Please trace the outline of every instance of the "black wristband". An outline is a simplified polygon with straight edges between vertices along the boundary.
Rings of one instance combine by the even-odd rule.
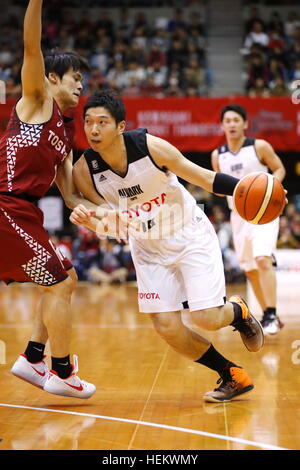
[[[235,188],[237,184],[240,180],[236,178],[226,174],[222,173],[216,173],[216,175],[213,184],[213,188],[212,188],[214,193],[227,195],[232,196]]]

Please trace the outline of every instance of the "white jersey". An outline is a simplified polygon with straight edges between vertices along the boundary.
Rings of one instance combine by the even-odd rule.
[[[191,220],[195,212],[197,202],[178,180],[176,175],[163,168],[159,168],[153,160],[147,146],[147,129],[137,129],[123,133],[127,154],[127,172],[123,175],[118,174],[103,160],[99,154],[91,149],[86,150],[84,154],[96,190],[105,200],[112,209],[120,211],[121,215],[130,219],[135,219],[138,230],[130,233],[135,238],[162,239],[173,235]]]
[[[279,223],[279,218],[267,224],[261,225],[257,225],[251,224],[241,218],[235,210],[232,210],[230,219],[232,228],[234,245],[239,261],[240,266],[245,272],[258,269],[256,259],[261,256],[271,257],[274,252],[278,235]],[[231,153],[227,145],[218,148],[219,154],[218,162],[220,171],[231,175],[240,179],[250,173],[257,171],[268,172],[268,168],[260,162],[255,149],[255,139],[251,138],[246,138],[242,147],[236,154]],[[233,209],[232,197],[228,197],[228,206]]]
[[[240,179],[250,173],[258,171],[268,172],[268,167],[262,164],[259,159],[255,149],[255,139],[251,138],[246,138],[243,145],[239,151],[235,154],[230,152],[229,148],[227,144],[219,147],[218,152],[218,161],[220,172],[225,173]],[[233,208],[232,196],[228,196],[227,198],[230,209],[234,209]]]
[[[176,175],[163,168],[159,168],[153,160],[147,146],[147,129],[139,129],[123,133],[127,156],[127,169],[124,175],[117,174],[103,160],[99,154],[88,148],[84,155],[96,190],[105,200],[112,209],[117,210],[137,223],[138,232],[129,231],[129,240],[132,257],[136,271],[138,287],[138,299],[140,311],[150,313],[178,311],[188,307],[192,311],[224,305],[225,299],[225,284],[221,253],[217,237],[213,227],[204,213],[197,205],[196,201],[178,180]]]

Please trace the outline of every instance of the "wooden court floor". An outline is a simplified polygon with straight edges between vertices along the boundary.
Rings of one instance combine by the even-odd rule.
[[[40,295],[37,288],[30,285],[5,287],[0,285],[0,338],[1,342],[0,367],[0,450],[235,450],[300,449],[300,328],[296,303],[282,310],[281,316],[286,325],[277,337],[267,338],[264,349],[258,353],[249,353],[243,345],[238,334],[229,327],[217,332],[205,333],[219,351],[238,364],[244,366],[253,379],[255,387],[253,391],[228,404],[205,404],[201,395],[215,387],[217,377],[215,373],[176,354],[155,333],[147,316],[137,312],[136,286],[96,286],[85,284],[78,286],[73,298],[74,321],[72,351],[79,355],[79,376],[96,384],[98,392],[87,401],[50,395],[12,376],[9,371],[18,354],[23,352],[30,335],[33,313]],[[228,293],[245,293],[245,286],[229,286]],[[188,313],[184,320],[189,323]]]

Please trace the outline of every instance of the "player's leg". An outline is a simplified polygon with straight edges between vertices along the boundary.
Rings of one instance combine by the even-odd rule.
[[[262,319],[262,323],[265,334],[277,334],[283,326],[283,324],[277,315],[276,309],[277,305],[277,286],[276,273],[273,264],[273,258],[272,254],[275,252],[279,228],[279,220],[277,219],[270,223],[253,228],[252,247],[253,257],[257,266],[261,288],[263,292],[265,303],[264,314]]]
[[[200,223],[199,236],[195,237],[195,233],[197,236],[197,226],[191,234],[189,242],[189,249],[179,262],[178,267],[181,273],[187,297],[189,307],[192,314],[193,321],[199,326],[208,330],[217,330],[226,326],[231,325],[240,332],[243,341],[248,350],[257,352],[263,345],[264,341],[262,329],[260,324],[253,316],[250,312],[247,305],[239,296],[235,296],[226,303],[226,294],[224,272],[221,251],[217,237],[210,223],[203,217]],[[206,224],[205,231],[202,228],[202,223]]]
[[[38,306],[34,321],[32,334],[31,337],[30,342],[38,343],[45,346],[48,339],[48,332],[43,320],[43,313],[44,307],[45,293],[43,293]],[[78,279],[75,269],[73,268],[68,270],[68,274],[72,282],[71,290],[74,290],[77,283]],[[27,353],[30,354],[31,350],[28,350]],[[31,352],[34,354],[34,351]]]
[[[265,310],[267,306],[263,289],[262,288],[261,280],[258,269],[252,269],[250,270],[245,272],[247,278],[250,283],[254,293],[261,307],[262,311],[266,311]]]
[[[271,256],[260,256],[255,258],[258,267],[258,271],[260,283],[261,286],[263,286],[263,293],[266,305],[263,311],[264,311],[266,307],[271,307],[276,308],[276,299],[277,295],[276,282],[276,275],[275,270],[273,266],[273,260]]]
[[[94,394],[96,388],[93,384],[83,381],[77,376],[78,368],[77,356],[73,356],[74,364],[72,365],[70,361],[70,348],[72,321],[71,302],[71,297],[76,281],[75,277],[68,276],[64,281],[53,286],[44,288],[45,289],[42,306],[42,319],[48,331],[51,353],[52,368],[44,386],[44,390],[53,394],[78,398],[88,398]]]
[[[277,297],[277,284],[276,273],[273,264],[273,257],[261,256],[256,258],[256,263],[257,263],[260,282],[261,286],[264,286],[265,309],[263,309],[264,315],[263,313],[262,323],[265,334],[269,334],[273,335],[278,333],[283,326],[283,324],[280,320],[276,313]]]
[[[194,331],[188,328],[182,321],[181,312],[168,312],[154,313],[150,314],[150,318],[157,333],[177,352],[195,361],[200,357],[208,350],[211,343]]]
[[[253,386],[251,379],[243,369],[220,354],[209,341],[204,338],[194,331],[188,328],[182,321],[181,312],[163,312],[150,314],[155,329],[160,336],[178,353],[210,369],[215,371],[219,374],[221,385],[215,390],[208,392],[204,395],[204,400],[210,402],[220,402],[229,401],[236,396],[251,390]]]

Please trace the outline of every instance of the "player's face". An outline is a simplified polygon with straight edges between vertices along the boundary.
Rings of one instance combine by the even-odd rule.
[[[85,117],[84,128],[87,139],[91,148],[95,151],[100,153],[104,150],[109,147],[113,144],[115,139],[122,134],[125,128],[125,120],[117,124],[114,118],[106,108],[102,107],[96,107],[94,108],[89,108],[86,113]]]
[[[75,107],[78,105],[80,96],[82,91],[83,87],[82,83],[83,79],[81,72],[71,69],[64,74],[59,84],[59,94],[60,98],[63,102],[66,108],[69,107]]]
[[[233,111],[227,111],[224,115],[221,127],[222,127],[223,130],[227,139],[228,140],[235,139],[239,139],[244,136],[245,131],[247,128],[247,121],[244,121],[242,117],[237,113]]]

